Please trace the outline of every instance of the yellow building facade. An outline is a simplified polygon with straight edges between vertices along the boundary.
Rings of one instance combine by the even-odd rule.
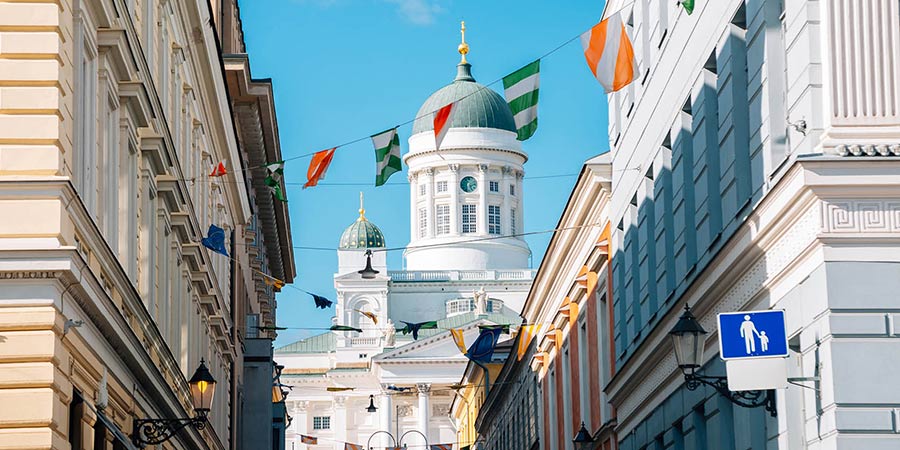
[[[276,247],[291,248],[286,206],[259,205],[268,193],[258,192],[251,171],[240,170],[254,157],[247,152],[263,152],[261,159],[280,156],[271,88],[242,93],[241,103],[255,105],[248,116],[236,116],[221,54],[244,52],[237,7],[235,1],[113,0],[0,0],[0,449],[134,449],[130,436],[134,419],[191,417],[193,413],[187,381],[203,359],[218,384],[205,428],[186,427],[159,448],[227,449],[238,442],[244,323],[252,314],[260,327],[274,325],[274,294],[252,262],[260,253],[270,274],[288,282],[294,277],[293,253],[262,248],[257,234],[269,233]],[[214,253],[199,244],[211,224],[225,229],[230,258]],[[209,172],[221,160],[229,170],[225,177],[209,178]],[[256,121],[258,130],[248,130],[243,120]],[[256,131],[266,139],[251,146]],[[232,74],[245,69],[231,60]]]
[[[457,428],[457,444],[460,449],[474,445],[478,436],[476,425],[476,421],[482,406],[487,396],[487,392],[491,389],[501,372],[514,340],[509,340],[495,347],[493,362],[480,365],[470,361],[460,382],[457,393],[450,406],[450,415]],[[488,376],[488,383],[485,383],[485,376]]]

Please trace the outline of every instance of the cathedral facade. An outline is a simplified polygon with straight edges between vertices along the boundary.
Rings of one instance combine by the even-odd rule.
[[[502,96],[475,81],[464,55],[453,81],[430,96],[419,110],[405,159],[409,173],[411,241],[405,249],[406,270],[389,270],[385,263],[386,240],[380,229],[366,218],[361,204],[358,218],[342,233],[338,252],[339,266],[334,278],[337,294],[333,324],[350,326],[363,331],[330,331],[276,349],[276,361],[283,366],[282,380],[292,388],[287,407],[292,420],[287,432],[287,448],[301,448],[301,436],[314,436],[318,442],[308,448],[342,450],[345,442],[374,447],[455,443],[457,430],[448,413],[467,360],[455,343],[449,330],[461,330],[467,345],[475,341],[481,324],[509,324],[514,331],[522,321],[518,314],[532,283],[534,271],[530,269],[530,249],[520,235],[523,222],[522,180],[527,156],[516,137],[516,128],[511,110]],[[431,113],[452,102],[456,102],[451,127],[437,151]],[[436,329],[421,329],[416,336],[400,332],[406,325],[437,320]],[[379,273],[365,278],[359,271],[367,265],[367,252],[371,252],[371,267]]]

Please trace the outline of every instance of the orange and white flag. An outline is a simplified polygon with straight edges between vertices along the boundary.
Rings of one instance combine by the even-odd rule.
[[[362,445],[349,443],[345,443],[344,450],[363,450],[364,448]]]
[[[439,150],[441,144],[444,138],[451,126],[452,119],[456,109],[456,103],[454,102],[443,107],[434,113],[433,125],[435,138],[435,150]]]
[[[333,158],[336,147],[331,149],[318,152],[313,155],[307,172],[308,180],[303,187],[306,188],[316,186],[318,182],[324,179],[327,170]]]
[[[637,76],[637,66],[634,50],[628,35],[620,13],[615,13],[597,24],[580,37],[588,65],[595,77],[605,89],[606,93],[618,91],[632,82]]]
[[[302,435],[301,436],[301,442],[302,444],[313,445],[317,445],[318,443],[317,438],[312,436]]]
[[[540,333],[541,324],[533,324],[531,325],[523,325],[519,330],[520,335],[517,348],[517,361],[522,359],[527,351],[534,336]]]
[[[220,161],[215,167],[209,176],[212,177],[219,177],[225,175],[227,172],[224,163],[224,161]]]

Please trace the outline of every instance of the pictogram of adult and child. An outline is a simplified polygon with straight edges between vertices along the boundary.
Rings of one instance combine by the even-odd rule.
[[[768,351],[769,338],[766,335],[766,331],[759,331],[751,319],[751,315],[744,315],[744,320],[740,327],[740,335],[745,340],[746,353],[749,355],[756,352],[756,339],[760,339],[760,347],[762,352],[764,353]]]

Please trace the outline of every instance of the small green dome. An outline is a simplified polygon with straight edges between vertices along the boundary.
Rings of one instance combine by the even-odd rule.
[[[341,237],[339,249],[358,249],[381,248],[385,248],[385,239],[380,229],[374,224],[370,222],[365,218],[363,209],[360,209],[360,217],[344,231]]]
[[[483,85],[477,83],[471,74],[471,64],[461,62],[458,66],[458,75],[452,83],[438,90],[427,99],[418,112],[413,127],[413,134],[429,131],[433,130],[433,113],[451,102],[458,101],[451,124],[451,128],[494,128],[516,133],[515,121],[506,100],[499,94]]]

